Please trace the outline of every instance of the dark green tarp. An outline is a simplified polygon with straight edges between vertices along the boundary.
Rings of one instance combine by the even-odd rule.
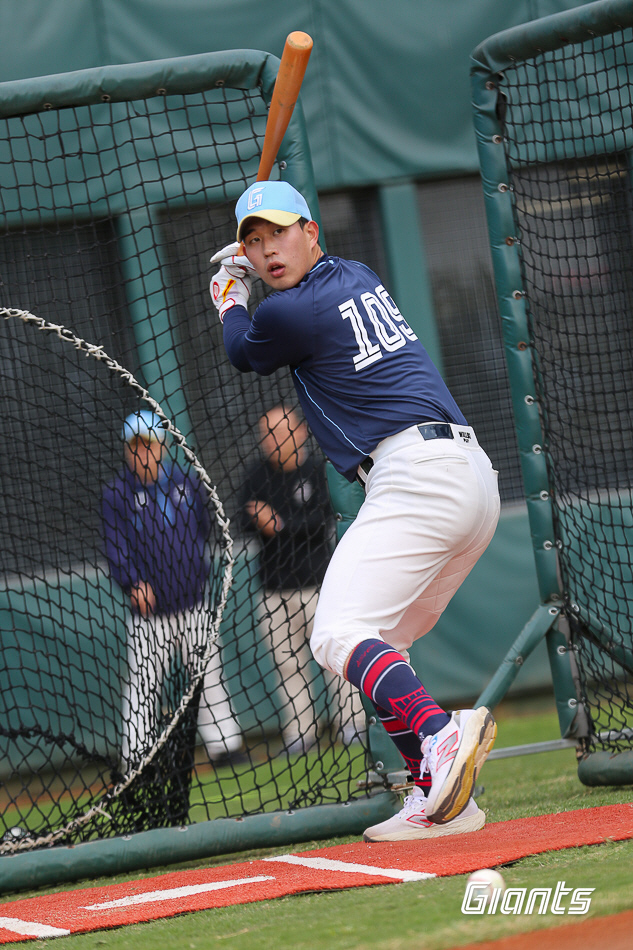
[[[296,29],[308,32],[316,41],[301,94],[319,189],[344,187],[397,178],[459,174],[478,171],[469,89],[469,55],[475,46],[490,35],[526,21],[582,5],[568,0],[471,0],[329,0],[267,0],[81,0],[0,0],[0,28],[3,39],[0,82],[108,64],[128,63],[220,50],[251,48],[281,55],[286,34]]]

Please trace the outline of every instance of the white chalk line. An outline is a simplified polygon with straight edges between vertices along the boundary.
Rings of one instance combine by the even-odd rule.
[[[386,877],[402,881],[418,881],[436,877],[435,873],[419,872],[398,869],[384,868],[317,857],[303,857],[299,855],[289,854],[261,859],[268,862],[278,861],[290,864],[298,865],[318,870],[344,872]]]

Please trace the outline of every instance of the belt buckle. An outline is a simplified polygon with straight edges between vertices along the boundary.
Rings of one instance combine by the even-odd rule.
[[[454,435],[450,424],[446,423],[425,423],[418,425],[418,429],[424,440],[441,439],[454,439]]]

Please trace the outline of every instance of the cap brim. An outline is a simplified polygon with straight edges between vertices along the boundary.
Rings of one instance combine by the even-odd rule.
[[[134,440],[141,439],[147,442],[155,441],[161,443],[165,442],[165,436],[160,436],[154,433],[144,432],[136,432],[130,434],[125,438],[125,442],[128,443]]]
[[[281,226],[287,227],[295,223],[301,218],[301,214],[283,211],[271,210],[261,210],[256,213],[250,214],[244,217],[239,223],[236,237],[237,241],[242,241],[245,227],[250,220],[257,219],[262,219]]]

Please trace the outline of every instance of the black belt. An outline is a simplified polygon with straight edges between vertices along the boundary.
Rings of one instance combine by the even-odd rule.
[[[454,435],[450,424],[442,423],[426,423],[420,425],[417,427],[420,433],[425,440],[440,439],[454,439]]]
[[[357,471],[356,479],[364,488],[366,478],[373,467],[374,463],[373,459],[369,455],[359,464],[358,468],[366,475],[364,480]]]
[[[454,439],[454,435],[450,424],[444,423],[424,423],[417,426],[419,432],[425,440],[442,439]],[[374,462],[371,456],[367,456],[359,465],[359,469],[363,472],[366,478],[373,467]],[[355,479],[364,487],[365,482],[358,473]]]

